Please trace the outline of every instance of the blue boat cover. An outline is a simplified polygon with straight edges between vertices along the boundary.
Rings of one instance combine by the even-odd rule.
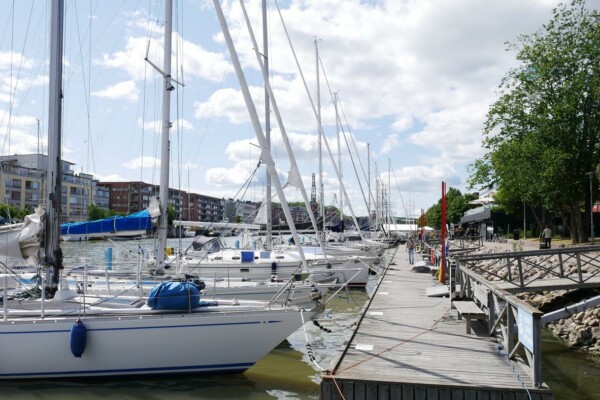
[[[79,222],[67,223],[61,224],[61,235],[89,234],[108,233],[116,233],[126,231],[148,230],[152,229],[152,220],[148,209],[125,216],[114,216],[99,220]]]
[[[153,288],[150,293],[147,303],[152,309],[175,310],[187,310],[191,308],[195,308],[200,306],[200,297],[198,288],[191,282],[162,282]]]

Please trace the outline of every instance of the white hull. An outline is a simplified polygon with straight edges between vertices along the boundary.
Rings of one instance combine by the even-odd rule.
[[[301,326],[303,322],[310,319],[314,313],[280,309],[267,310],[260,308],[251,309],[241,306],[231,306],[228,311],[215,311],[219,307],[202,307],[191,313],[156,311],[140,309],[114,310],[106,314],[82,316],[82,320],[87,328],[87,344],[81,358],[73,357],[70,348],[70,330],[77,316],[48,316],[44,319],[36,318],[10,318],[6,321],[0,321],[0,352],[4,361],[0,365],[0,379],[47,378],[92,376],[114,376],[226,371],[245,371]],[[49,301],[45,308],[49,309],[53,306]]]
[[[369,266],[357,260],[344,260],[346,261],[335,263],[331,262],[328,267],[325,262],[321,263],[310,263],[308,271],[304,271],[297,263],[278,263],[275,267],[270,263],[251,263],[229,262],[223,261],[202,263],[198,264],[192,263],[183,266],[186,273],[195,274],[202,278],[211,279],[216,279],[239,278],[256,281],[268,279],[272,276],[275,275],[281,279],[288,279],[295,274],[302,273],[310,273],[310,279],[316,282],[320,282],[336,280],[339,283],[347,283],[351,286],[359,287],[367,285],[369,270]]]
[[[273,304],[313,304],[311,297],[312,291],[316,289],[316,285],[305,282],[281,282],[259,281],[251,282],[231,279],[233,280],[205,281],[206,286],[201,292],[201,300],[220,299],[230,299],[264,301],[274,300]],[[84,284],[82,277],[78,277],[76,283],[74,278],[62,279],[72,288],[76,287],[78,292],[83,292],[83,288],[87,283],[86,294],[93,295],[137,295],[141,297],[148,296],[152,289],[161,281],[143,280],[140,285],[136,280],[124,279],[111,279],[107,281],[101,277],[88,278]]]
[[[298,254],[287,250],[259,251],[232,249],[222,249],[218,251],[194,251],[181,255],[179,260],[172,260],[171,267],[179,261],[182,273],[196,274],[202,279],[221,279],[240,278],[248,280],[265,280],[275,275],[284,280],[298,273],[311,273],[310,279],[318,282],[336,280],[340,283],[348,283],[352,286],[365,286],[368,280],[369,266],[377,259],[368,257],[363,259],[355,256],[329,257],[325,258],[322,253],[305,253],[309,270],[302,269],[302,262]],[[316,270],[325,272],[318,274],[312,273]]]
[[[110,232],[97,233],[85,234],[71,234],[61,235],[61,240],[69,242],[80,241],[95,240],[118,239],[126,240],[133,239],[137,239],[142,238],[146,236],[147,232],[146,230],[136,230],[132,231]]]

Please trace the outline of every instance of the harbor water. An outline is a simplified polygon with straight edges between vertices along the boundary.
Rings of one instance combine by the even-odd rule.
[[[0,381],[0,399],[104,399],[108,397],[118,399],[246,399],[250,400],[269,399],[319,399],[320,369],[328,369],[341,350],[378,279],[373,276],[366,289],[353,289],[343,292],[327,304],[326,310],[318,322],[326,331],[309,322],[243,374],[178,375],[150,377],[96,378],[57,380]],[[597,361],[582,353],[568,349],[547,331],[543,338],[543,369],[544,381],[552,388],[555,400],[600,400],[600,366]],[[62,244],[66,268],[85,265],[94,266],[105,265],[105,249],[107,245],[113,248],[113,268],[117,268],[121,262],[135,266],[141,246],[146,258],[154,245],[150,239],[138,242],[79,242]],[[169,240],[169,245],[176,248],[188,246],[192,239]],[[309,350],[314,354],[314,362],[309,359]],[[165,338],[166,342],[177,338]]]

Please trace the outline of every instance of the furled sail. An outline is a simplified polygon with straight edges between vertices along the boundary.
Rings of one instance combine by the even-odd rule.
[[[44,207],[38,207],[33,214],[27,215],[22,223],[11,224],[0,226],[0,261],[4,262],[9,259],[9,265],[15,260],[25,260],[32,265],[37,264],[37,255],[41,245],[41,241],[45,212]]]

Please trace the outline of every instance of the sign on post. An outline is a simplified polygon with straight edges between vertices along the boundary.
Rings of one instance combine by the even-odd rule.
[[[525,346],[530,352],[534,353],[533,326],[533,316],[522,309],[518,307],[518,315],[517,319],[518,333],[519,342]]]

